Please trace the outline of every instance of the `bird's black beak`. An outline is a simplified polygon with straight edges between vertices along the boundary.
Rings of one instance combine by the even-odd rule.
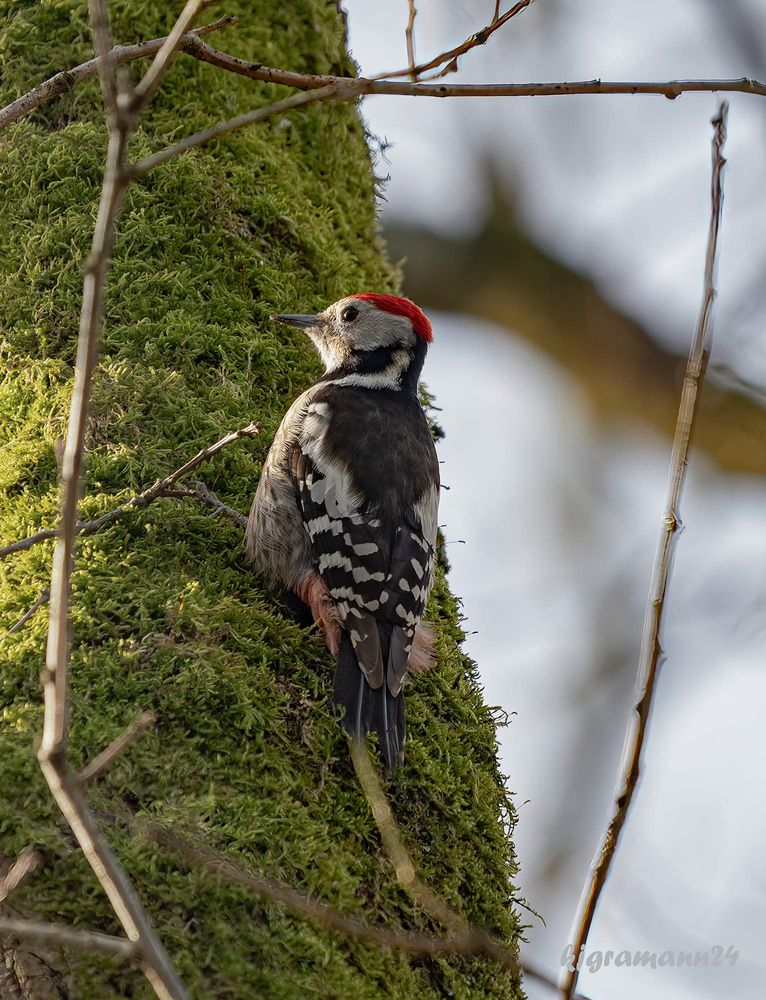
[[[318,316],[305,314],[278,314],[270,316],[270,319],[284,325],[288,325],[302,329],[308,329],[318,325],[319,321]]]

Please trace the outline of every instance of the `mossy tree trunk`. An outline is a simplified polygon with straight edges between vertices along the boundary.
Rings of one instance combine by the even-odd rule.
[[[515,997],[519,983],[483,960],[417,960],[349,942],[189,867],[133,835],[128,817],[141,813],[204,837],[214,847],[362,918],[391,927],[428,927],[394,882],[330,707],[332,662],[315,634],[298,627],[275,597],[263,592],[243,559],[241,533],[195,506],[164,499],[81,542],[73,594],[72,753],[74,763],[85,763],[145,708],[155,709],[160,720],[90,790],[92,802],[194,997]],[[206,481],[227,503],[246,511],[271,437],[288,402],[317,375],[317,361],[300,334],[275,329],[266,317],[273,311],[310,311],[357,289],[394,290],[397,281],[378,243],[374,182],[364,131],[354,106],[320,106],[239,134],[174,162],[134,185],[127,198],[110,275],[101,366],[96,379],[83,514],[94,517],[227,432],[259,418],[263,436],[235,444],[202,471]],[[93,80],[0,135],[0,543],[54,523],[57,503],[55,444],[66,428],[83,266],[93,226],[106,146],[98,84]],[[513,944],[519,931],[510,903],[515,863],[509,838],[512,814],[496,764],[495,721],[483,702],[471,663],[460,652],[459,612],[440,569],[430,614],[440,623],[439,670],[410,685],[408,759],[390,795],[423,876],[465,915]],[[14,913],[119,933],[107,902],[51,800],[33,755],[42,715],[39,680],[46,630],[44,610],[16,634],[0,639],[0,851],[8,859],[29,843],[42,847],[47,863],[12,900]],[[354,72],[344,48],[343,24],[334,1],[227,3],[241,21],[215,41],[241,57],[318,73]],[[6,103],[53,72],[89,58],[90,40],[84,2],[0,2],[0,102]],[[181,56],[133,140],[133,156],[146,155],[172,138],[283,95],[277,88],[247,82]],[[148,997],[149,988],[137,972],[106,960],[33,949],[57,970],[47,986],[70,998]],[[45,543],[0,563],[0,621],[5,629],[32,604],[48,580],[52,545]],[[180,4],[119,0],[111,4],[117,41],[132,42],[166,33]]]

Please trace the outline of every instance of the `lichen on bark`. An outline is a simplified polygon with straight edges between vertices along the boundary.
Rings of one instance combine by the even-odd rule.
[[[429,927],[393,880],[329,701],[333,664],[315,633],[302,629],[250,573],[237,529],[192,505],[164,499],[81,542],[74,580],[71,743],[74,763],[86,762],[146,707],[156,710],[160,723],[119,758],[90,792],[94,807],[195,997],[516,997],[519,983],[482,959],[415,959],[352,943],[185,865],[134,834],[125,817],[142,814],[202,835],[210,845],[360,917],[392,927]],[[300,334],[274,329],[267,316],[274,311],[310,311],[358,289],[395,290],[397,279],[379,240],[370,154],[358,110],[351,105],[320,105],[241,133],[175,161],[133,186],[126,201],[109,280],[101,365],[96,378],[83,514],[94,517],[225,433],[258,418],[263,435],[231,446],[203,471],[208,484],[230,505],[246,510],[269,442],[288,402],[317,375],[318,362]],[[65,430],[84,263],[95,217],[106,142],[97,82],[82,85],[0,135],[0,541],[5,543],[54,522],[57,500],[55,444]],[[390,795],[422,875],[460,911],[514,946],[520,930],[511,904],[515,863],[510,837],[514,814],[496,763],[495,715],[484,703],[474,667],[462,652],[458,604],[446,585],[442,565],[429,612],[439,623],[439,669],[410,685],[407,761]],[[47,863],[12,900],[18,912],[114,933],[119,930],[105,898],[52,802],[33,756],[42,713],[39,679],[47,623],[44,611],[0,643],[0,851],[9,858],[31,842],[43,848]],[[231,2],[225,9],[241,19],[216,42],[242,58],[319,73],[354,73],[335,2]],[[88,58],[90,43],[84,2],[0,2],[0,102],[7,103],[53,72]],[[132,154],[140,157],[187,132],[283,95],[279,88],[245,81],[181,56],[134,137]],[[105,960],[66,953],[56,963],[73,997],[148,997],[150,989],[136,972]],[[47,542],[0,563],[0,622],[9,626],[32,604],[48,581],[52,546]],[[130,42],[165,34],[179,5],[121,0],[111,4],[117,41]]]

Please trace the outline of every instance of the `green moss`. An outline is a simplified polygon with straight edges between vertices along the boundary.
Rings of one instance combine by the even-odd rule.
[[[145,707],[158,711],[158,729],[144,735],[91,790],[91,800],[195,997],[517,997],[518,984],[484,961],[461,959],[421,961],[354,944],[182,865],[171,855],[132,836],[122,820],[128,810],[200,832],[211,845],[359,916],[390,927],[428,926],[393,880],[330,707],[332,662],[315,633],[301,629],[258,584],[244,561],[238,530],[193,506],[162,500],[82,542],[74,581],[72,756],[85,763]],[[228,504],[246,510],[269,442],[287,403],[317,375],[318,362],[300,334],[277,330],[266,318],[273,311],[310,311],[360,288],[394,289],[397,281],[379,245],[370,159],[356,109],[347,106],[318,106],[242,133],[167,165],[132,188],[119,229],[108,293],[102,359],[95,386],[84,513],[97,515],[230,429],[260,418],[263,436],[234,445],[203,469],[205,480]],[[11,541],[53,521],[57,500],[55,446],[65,429],[82,279],[97,203],[106,139],[94,81],[76,89],[0,135],[0,317],[0,541]],[[496,763],[495,723],[460,645],[459,613],[441,570],[430,613],[440,624],[439,671],[415,679],[408,692],[410,727],[406,763],[390,795],[422,875],[463,913],[513,944],[519,929],[510,904],[515,867],[509,833],[513,816]],[[31,842],[44,846],[48,862],[14,901],[40,917],[117,931],[111,910],[46,791],[32,751],[42,722],[39,687],[47,616],[42,610],[17,634],[0,639],[0,843],[7,856]],[[335,2],[270,3],[228,3],[241,22],[216,38],[219,45],[243,57],[314,72],[351,72]],[[85,8],[82,2],[0,2],[0,104],[52,73],[89,56]],[[133,140],[133,156],[144,155],[186,132],[283,94],[182,57]],[[0,563],[0,622],[11,624],[34,601],[48,580],[51,546],[47,543]],[[59,956],[79,997],[149,996],[138,972],[73,954]],[[113,2],[116,39],[124,42],[165,34],[173,15],[161,3]]]

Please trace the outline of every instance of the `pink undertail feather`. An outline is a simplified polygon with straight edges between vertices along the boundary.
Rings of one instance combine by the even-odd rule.
[[[338,614],[333,601],[326,585],[317,572],[312,571],[304,577],[302,582],[295,588],[295,592],[302,601],[309,606],[313,617],[324,637],[327,646],[332,655],[337,655],[340,648],[341,636]]]
[[[433,625],[425,621],[420,621],[416,628],[408,664],[411,672],[418,673],[434,667],[436,633]]]

